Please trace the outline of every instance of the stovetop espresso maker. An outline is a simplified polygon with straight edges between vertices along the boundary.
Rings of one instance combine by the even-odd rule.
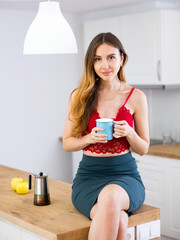
[[[50,203],[50,197],[48,189],[48,185],[47,178],[48,180],[48,175],[44,175],[41,171],[39,174],[39,175],[30,173],[32,174],[29,175],[29,189],[31,189],[31,177],[32,175],[35,179],[34,184],[34,205],[40,206],[49,205]]]

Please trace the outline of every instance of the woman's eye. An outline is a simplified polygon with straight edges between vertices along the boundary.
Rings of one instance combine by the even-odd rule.
[[[100,61],[102,59],[98,58],[95,58],[95,61]]]
[[[108,58],[112,60],[116,58],[114,56],[110,56],[110,57]]]

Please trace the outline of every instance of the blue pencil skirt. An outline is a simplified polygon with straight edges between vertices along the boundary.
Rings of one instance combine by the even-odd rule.
[[[143,204],[145,197],[145,189],[137,168],[137,165],[134,158],[132,157],[131,153],[125,153],[127,154],[117,156],[103,157],[98,157],[83,155],[83,157],[79,164],[79,167],[76,175],[73,181],[72,190],[72,201],[75,207],[82,213],[90,219],[90,212],[93,206],[96,202],[99,194],[104,187],[110,184],[116,184],[122,187],[127,193],[129,197],[130,201],[130,206],[127,212],[129,216]]]

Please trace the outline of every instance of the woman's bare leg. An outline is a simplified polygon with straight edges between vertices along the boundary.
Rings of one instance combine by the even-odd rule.
[[[127,214],[123,209],[120,214],[119,228],[117,238],[117,240],[127,240],[127,236],[128,220],[128,216]]]
[[[127,210],[129,207],[129,199],[128,195],[124,189],[118,185],[114,184],[110,184],[103,188],[98,197],[97,203],[95,204],[90,213],[90,216],[92,220],[88,239],[91,240],[116,240],[119,233],[119,228],[121,213],[122,210]]]

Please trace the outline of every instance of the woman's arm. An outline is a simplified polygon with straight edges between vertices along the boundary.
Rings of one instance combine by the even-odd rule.
[[[135,95],[133,99],[134,115],[134,129],[128,125],[129,124],[125,121],[119,121],[115,122],[119,125],[115,125],[115,130],[114,137],[119,137],[126,136],[127,139],[132,149],[137,153],[141,155],[143,155],[147,153],[149,148],[149,130],[148,117],[148,113],[147,100],[145,94],[139,90],[136,89],[136,91]]]
[[[67,114],[66,118],[64,131],[63,138],[63,148],[68,152],[78,151],[83,149],[90,144],[98,142],[104,143],[107,142],[107,135],[103,134],[97,134],[96,131],[102,131],[102,129],[96,127],[92,129],[91,133],[88,134],[84,136],[74,137],[72,136],[73,122],[73,121],[68,118],[71,106],[75,92],[73,92],[70,97]]]

